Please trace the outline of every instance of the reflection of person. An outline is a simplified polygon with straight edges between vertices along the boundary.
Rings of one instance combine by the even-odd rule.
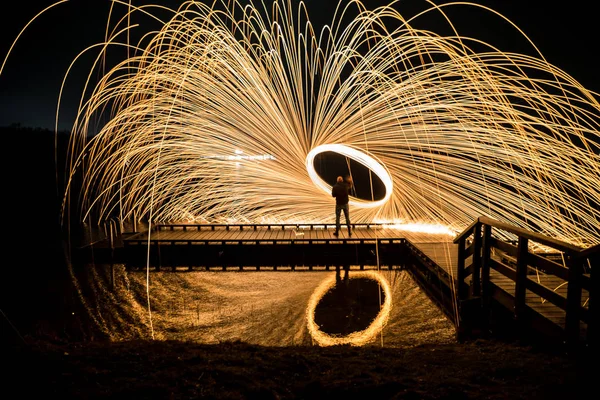
[[[344,265],[344,277],[343,279],[345,286],[349,286],[349,267],[348,265]],[[340,266],[336,266],[336,285],[340,285],[342,281],[341,275],[340,272]]]
[[[349,211],[349,198],[350,190],[352,186],[352,182],[349,178],[345,183],[343,177],[338,175],[336,184],[332,187],[332,197],[336,197],[336,205],[335,209],[336,221],[336,229],[334,233],[335,236],[338,236],[340,228],[340,215],[343,210],[348,230],[348,235],[351,236],[351,225]]]

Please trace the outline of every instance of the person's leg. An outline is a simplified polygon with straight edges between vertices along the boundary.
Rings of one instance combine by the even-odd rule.
[[[335,211],[336,217],[336,229],[334,234],[336,235],[339,233],[340,227],[340,216],[342,209],[340,206],[336,205]]]
[[[349,213],[349,206],[347,203],[344,207],[344,212],[345,220],[347,224],[348,234],[351,235],[351,225]]]

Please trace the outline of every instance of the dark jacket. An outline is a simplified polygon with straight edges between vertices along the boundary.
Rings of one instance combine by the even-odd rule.
[[[345,205],[349,203],[349,195],[351,187],[348,183],[342,182],[337,182],[332,188],[332,197],[336,197],[336,205]]]

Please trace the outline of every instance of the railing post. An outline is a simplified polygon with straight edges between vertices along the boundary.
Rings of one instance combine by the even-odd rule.
[[[481,271],[482,297],[482,304],[486,318],[489,316],[489,306],[491,298],[490,277],[491,237],[492,227],[489,225],[483,225],[484,229],[483,231],[482,248]]]
[[[481,307],[479,295],[480,291],[480,284],[479,280],[480,276],[480,257],[475,257],[475,254],[481,252],[481,224],[476,222],[469,233],[460,237],[458,245],[457,275],[458,287],[457,291],[458,301],[457,332],[457,339],[461,341],[476,334],[480,331],[480,312]],[[473,270],[472,275],[473,283],[472,287],[473,291],[469,294],[469,287],[465,282],[466,272],[465,268],[466,250],[466,239],[470,234],[474,234],[473,249]]]
[[[480,269],[481,271],[481,242],[482,244],[481,235],[481,224],[475,224],[474,231],[473,254],[472,263],[473,267],[472,274],[472,296],[480,296],[481,294]]]
[[[161,260],[160,243],[158,240],[156,243],[156,262],[155,269],[156,271],[160,271],[161,269]],[[150,249],[150,254],[152,254],[152,249]],[[150,246],[152,245],[150,244],[149,244]]]
[[[598,294],[594,293],[597,287],[596,283],[593,279],[597,279],[597,273],[593,272],[594,268],[590,268],[589,277],[590,275],[590,285],[592,289],[589,292],[588,309],[590,317],[587,328],[587,341],[591,347],[592,346],[597,347],[597,341],[596,337],[597,323],[598,319],[596,313],[597,315],[597,295]],[[596,254],[593,254],[589,257],[590,267],[592,264],[596,266],[599,265],[600,257],[599,253],[597,251]]]
[[[565,340],[567,345],[570,346],[576,344],[579,338],[580,328],[580,313],[582,294],[581,282],[582,268],[582,259],[576,254],[571,254],[568,258],[568,277],[567,298],[565,322]]]
[[[466,298],[465,291],[465,286],[464,282],[465,276],[465,247],[466,241],[465,237],[461,237],[458,244],[457,269],[457,295],[459,303]]]
[[[517,320],[522,320],[525,307],[526,284],[528,259],[528,239],[519,236],[518,243],[515,288],[515,294],[514,315]]]

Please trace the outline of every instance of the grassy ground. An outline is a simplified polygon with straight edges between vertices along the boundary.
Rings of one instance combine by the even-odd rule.
[[[592,388],[591,373],[585,358],[550,353],[515,344],[481,340],[458,344],[428,345],[411,348],[353,347],[263,347],[236,342],[213,345],[156,341],[61,343],[27,339],[27,344],[22,343],[11,347],[4,354],[3,388],[15,398],[66,398],[191,399],[200,398],[223,399],[321,399],[366,397],[376,399],[569,399],[589,398],[583,393]]]
[[[369,399],[558,399],[589,399],[596,390],[591,366],[591,352],[570,356],[563,351],[550,353],[547,348],[526,346],[511,342],[479,340],[462,343],[430,344],[407,348],[370,346],[360,347],[341,346],[321,348],[317,346],[265,347],[237,342],[226,342],[214,345],[169,341],[136,341],[118,342],[101,339],[83,339],[98,336],[77,334],[86,323],[68,323],[68,291],[61,286],[62,279],[48,280],[35,285],[37,296],[21,296],[17,285],[12,291],[8,281],[0,295],[11,294],[1,304],[12,307],[0,308],[3,313],[0,323],[0,351],[3,369],[0,379],[4,399],[60,398],[67,399],[329,399],[365,397]],[[19,304],[27,300],[31,305]]]

